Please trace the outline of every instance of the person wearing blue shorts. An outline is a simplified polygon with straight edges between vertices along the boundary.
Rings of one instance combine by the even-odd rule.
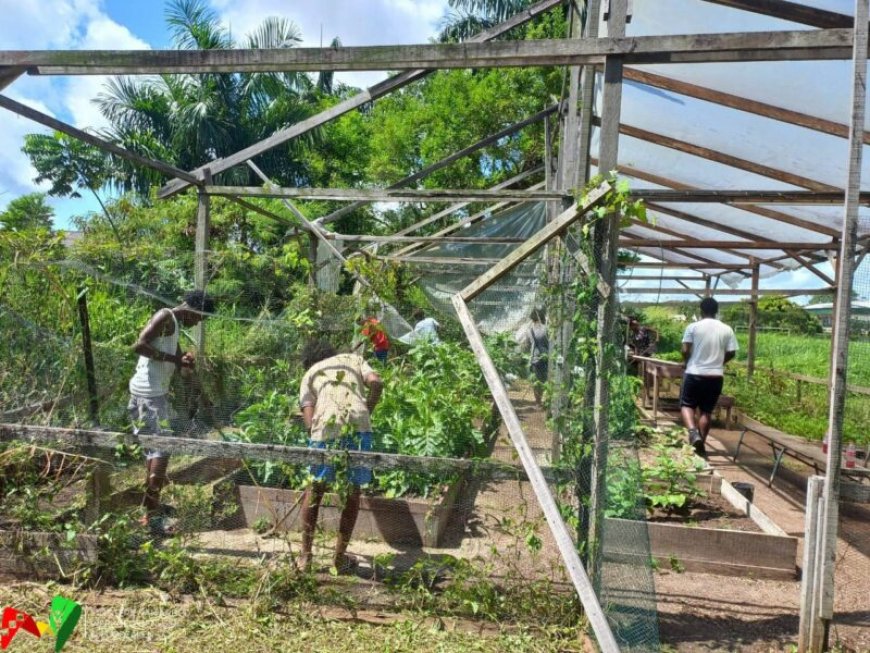
[[[300,405],[304,422],[310,433],[309,448],[367,451],[372,450],[371,413],[381,397],[383,386],[381,378],[361,356],[352,353],[338,354],[333,346],[326,341],[318,340],[307,344],[302,353],[302,362],[306,372],[300,384]],[[312,465],[313,481],[304,493],[301,509],[303,525],[302,549],[299,562],[303,569],[309,568],[312,561],[312,547],[319,510],[326,487],[337,479],[334,465]],[[372,475],[370,468],[352,466],[347,473],[352,488],[341,513],[338,536],[335,547],[334,566],[340,572],[346,572],[354,566],[354,559],[345,553],[358,517],[360,498],[360,486],[371,483]]]

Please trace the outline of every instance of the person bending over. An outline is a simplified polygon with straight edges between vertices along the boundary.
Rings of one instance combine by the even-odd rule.
[[[370,415],[380,399],[383,386],[381,378],[360,355],[351,353],[340,354],[327,342],[321,340],[308,343],[302,353],[302,364],[306,371],[300,386],[300,405],[304,422],[310,433],[309,446],[313,448],[370,451],[372,447]],[[358,517],[360,498],[360,486],[369,484],[372,479],[371,469],[363,467],[352,467],[348,472],[351,490],[342,509],[334,556],[334,566],[340,573],[350,571],[355,565],[355,560],[345,552]],[[310,469],[315,481],[304,492],[301,509],[303,526],[302,549],[299,562],[303,570],[308,569],[312,561],[312,547],[319,509],[327,485],[335,481],[336,475],[332,465],[315,465]]]
[[[142,330],[132,349],[139,356],[134,374],[128,383],[130,396],[128,409],[133,425],[133,434],[171,435],[168,393],[171,379],[176,370],[188,371],[194,369],[195,359],[193,352],[182,353],[179,342],[180,326],[191,327],[201,322],[207,313],[214,312],[214,301],[201,290],[188,292],[184,297],[183,303],[171,309],[165,308],[157,311]],[[163,529],[155,520],[160,508],[160,494],[167,481],[168,454],[158,450],[147,450],[146,455],[146,471],[145,494],[143,502],[146,512],[143,523],[159,530]]]
[[[714,298],[706,297],[700,303],[701,319],[687,326],[682,339],[682,353],[685,369],[681,388],[680,399],[682,418],[689,432],[689,441],[699,456],[707,458],[705,443],[711,426],[712,414],[722,390],[725,364],[735,357],[738,347],[734,331],[728,326],[717,319],[718,304]],[[697,408],[700,412],[700,417],[696,423],[695,412]]]

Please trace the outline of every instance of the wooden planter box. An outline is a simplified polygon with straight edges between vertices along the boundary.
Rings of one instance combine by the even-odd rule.
[[[82,564],[94,564],[97,560],[97,535],[78,535],[71,541],[67,541],[66,534],[22,531],[0,531],[0,576],[10,576],[41,580],[46,579],[56,580]]]
[[[797,538],[789,536],[762,512],[738,493],[728,481],[717,474],[711,478],[711,483],[720,485],[721,495],[754,521],[764,532],[751,532],[609,518],[605,520],[605,559],[643,564],[647,555],[645,544],[649,540],[649,551],[662,568],[677,564],[687,571],[775,579],[794,579],[797,574]]]
[[[446,489],[439,497],[428,499],[406,498],[392,499],[362,495],[359,516],[354,532],[354,538],[383,540],[387,543],[418,544],[429,547],[438,547],[464,483],[460,480]],[[245,526],[251,527],[263,517],[279,531],[300,531],[302,526],[299,512],[302,496],[302,491],[238,484],[236,488],[241,517]],[[326,531],[337,532],[341,512],[337,495],[327,493],[324,497],[317,524]]]

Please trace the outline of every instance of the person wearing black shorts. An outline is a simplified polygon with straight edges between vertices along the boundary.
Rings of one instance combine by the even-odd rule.
[[[708,297],[700,302],[701,320],[686,327],[682,341],[682,352],[685,368],[680,397],[681,411],[684,422],[689,431],[689,441],[699,456],[707,458],[705,442],[711,426],[712,414],[723,389],[724,365],[735,357],[738,347],[736,338],[732,329],[717,319],[718,305],[715,299]],[[696,410],[700,411],[700,417],[696,422]]]

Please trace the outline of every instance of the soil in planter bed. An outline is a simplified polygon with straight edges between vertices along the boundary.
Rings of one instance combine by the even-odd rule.
[[[678,524],[703,528],[722,529],[750,532],[764,532],[750,518],[739,511],[719,494],[710,493],[703,497],[692,502],[691,507],[668,514],[665,510],[655,509],[646,519],[651,522]]]

